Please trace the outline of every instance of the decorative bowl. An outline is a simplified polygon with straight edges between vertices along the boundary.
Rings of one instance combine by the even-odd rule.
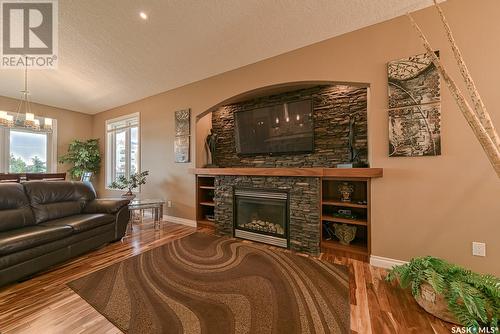
[[[339,239],[340,243],[344,245],[349,245],[354,239],[356,235],[357,227],[353,225],[341,224],[333,224],[335,236]]]

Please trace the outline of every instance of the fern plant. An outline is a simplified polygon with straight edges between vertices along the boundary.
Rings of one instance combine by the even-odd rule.
[[[385,279],[391,282],[398,280],[401,287],[406,288],[410,287],[414,298],[419,296],[422,283],[428,283],[438,293],[443,295],[451,312],[462,325],[478,329],[481,326],[488,326],[494,328],[498,328],[500,312],[500,279],[492,275],[484,275],[476,273],[438,258],[427,256],[412,259],[408,264],[393,267]]]

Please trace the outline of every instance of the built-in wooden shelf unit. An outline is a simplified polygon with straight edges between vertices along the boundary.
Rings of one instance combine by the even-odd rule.
[[[364,261],[369,261],[370,252],[370,231],[370,178],[362,178],[324,177],[322,180],[322,202],[321,251],[327,253],[353,258]],[[337,223],[356,226],[356,238],[348,245],[341,244],[337,237],[326,232],[326,227],[333,231],[333,224]],[[340,196],[339,187],[343,182],[347,182],[353,185],[354,191],[349,202],[342,201]],[[339,216],[339,210],[347,210],[351,212],[352,217],[347,217]]]
[[[214,219],[214,210],[215,206],[214,199],[214,195],[215,185],[214,187],[215,175],[198,175],[196,179],[197,193],[197,227],[208,227],[213,228],[214,226],[213,217]]]

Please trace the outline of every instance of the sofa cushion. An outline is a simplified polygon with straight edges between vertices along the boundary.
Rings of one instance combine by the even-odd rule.
[[[87,202],[95,199],[96,195],[92,186],[86,183],[81,182],[63,181],[53,181],[49,182],[43,181],[30,181],[23,184],[25,190],[30,202],[34,215],[36,224],[51,220],[70,216],[80,214],[86,203]]]
[[[35,222],[32,211],[30,207],[28,199],[21,184],[13,183],[0,183],[0,232],[32,225],[36,224]]]
[[[0,255],[5,255],[47,243],[70,235],[74,232],[70,226],[45,226],[35,225],[7,231],[0,233]]]
[[[122,199],[117,199],[105,198],[103,199],[96,199],[87,203],[86,207],[84,209],[83,213],[103,213],[114,214],[118,212],[122,208],[126,206],[130,203],[130,200]]]
[[[0,255],[0,270],[7,267],[15,265],[57,250],[64,248],[70,248],[72,244],[83,241],[96,236],[109,234],[110,231],[114,232],[114,223],[110,223],[81,233],[74,233],[69,236],[59,239],[50,242],[13,253],[5,255]]]
[[[46,222],[39,224],[45,226],[69,226],[77,233],[83,232],[97,227],[103,225],[108,224],[115,221],[115,216],[108,214],[79,214],[81,215],[76,215]]]

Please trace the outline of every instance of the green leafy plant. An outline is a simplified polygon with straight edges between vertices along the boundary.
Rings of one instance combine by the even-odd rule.
[[[68,153],[58,158],[60,163],[68,163],[73,165],[68,171],[73,179],[80,179],[84,172],[92,172],[93,174],[97,174],[100,168],[101,158],[99,148],[99,139],[90,139],[86,141],[75,140],[74,140],[69,144]]]
[[[401,287],[406,288],[410,287],[414,297],[420,296],[420,288],[423,283],[428,283],[438,293],[443,295],[451,312],[462,325],[476,328],[487,325],[494,328],[498,328],[498,323],[500,311],[500,279],[492,275],[484,275],[476,273],[438,258],[427,256],[412,259],[408,264],[393,267],[386,278],[390,282],[398,280]]]
[[[129,178],[125,177],[126,176],[121,175],[114,181],[108,186],[112,189],[117,189],[121,190],[128,189],[126,195],[132,195],[132,191],[142,185],[146,184],[146,179],[149,174],[149,171],[140,172],[131,174]]]

